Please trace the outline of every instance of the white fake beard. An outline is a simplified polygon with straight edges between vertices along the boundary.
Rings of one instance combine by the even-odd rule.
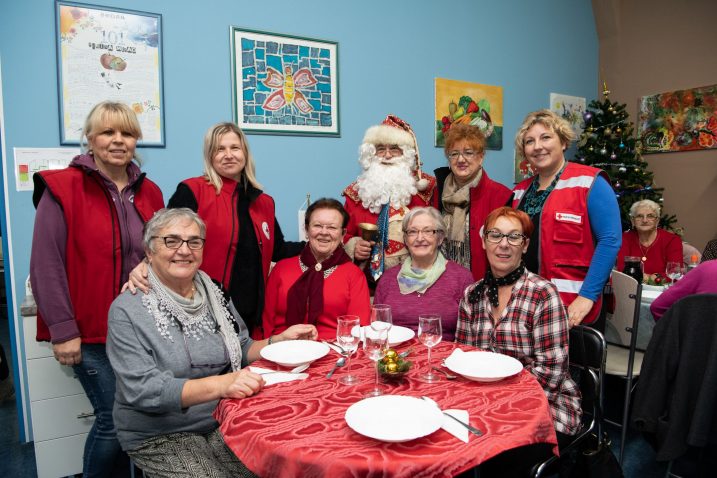
[[[415,161],[410,157],[415,155],[412,150],[406,151],[403,156],[392,158],[391,164],[383,164],[381,158],[373,154],[369,156],[364,154],[369,152],[362,149],[360,163],[365,166],[365,171],[360,175],[357,181],[358,196],[362,200],[362,205],[373,213],[378,214],[384,204],[390,203],[392,207],[397,208],[409,205],[411,197],[417,193],[416,182],[413,176],[411,165]]]

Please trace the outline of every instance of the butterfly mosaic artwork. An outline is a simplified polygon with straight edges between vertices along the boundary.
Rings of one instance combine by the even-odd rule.
[[[339,135],[338,116],[337,43],[294,37],[270,33],[241,30],[236,28],[232,31],[235,92],[235,114],[238,124],[248,132],[288,134]]]

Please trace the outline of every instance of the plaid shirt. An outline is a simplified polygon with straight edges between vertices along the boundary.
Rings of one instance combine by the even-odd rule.
[[[456,338],[457,342],[483,349],[496,351],[516,358],[536,377],[546,394],[557,431],[569,435],[577,433],[581,426],[580,394],[576,383],[570,378],[568,368],[568,353],[569,331],[567,310],[563,304],[554,285],[543,278],[526,270],[524,274],[514,285],[511,297],[498,323],[494,325],[491,315],[492,307],[484,290],[477,304],[469,304],[468,295],[480,282],[468,287],[460,304]]]

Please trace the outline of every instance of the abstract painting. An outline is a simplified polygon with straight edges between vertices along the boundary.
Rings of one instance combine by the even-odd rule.
[[[550,93],[550,110],[567,120],[578,138],[581,134],[584,121],[583,116],[586,110],[586,99],[583,97],[578,97],[554,93]]]
[[[638,136],[642,143],[643,153],[652,153],[696,150],[717,148],[717,85],[675,91],[642,97],[640,101],[640,110],[638,120]]]
[[[502,87],[463,81],[435,78],[435,146],[440,147],[444,146],[444,134],[455,124],[467,124],[478,126],[486,136],[486,149],[498,150],[502,149],[503,115],[503,96]]]
[[[329,136],[339,136],[338,83],[338,43],[334,42],[258,31],[247,30],[231,27],[233,87],[235,122],[248,133],[287,134]]]

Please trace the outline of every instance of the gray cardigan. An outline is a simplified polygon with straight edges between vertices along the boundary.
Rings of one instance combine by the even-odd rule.
[[[172,341],[161,336],[152,316],[142,302],[143,293],[138,292],[135,296],[125,291],[110,306],[106,350],[116,376],[116,391],[113,415],[119,441],[124,450],[133,450],[146,440],[156,436],[179,432],[208,433],[218,426],[211,414],[219,401],[215,400],[185,408],[181,407],[181,392],[186,381],[220,374],[230,370],[230,358],[219,333],[206,333],[199,339],[184,336],[179,327],[169,326]],[[248,350],[253,342],[242,319],[230,302],[229,309],[238,324],[242,351],[242,367],[247,364],[246,358]]]

